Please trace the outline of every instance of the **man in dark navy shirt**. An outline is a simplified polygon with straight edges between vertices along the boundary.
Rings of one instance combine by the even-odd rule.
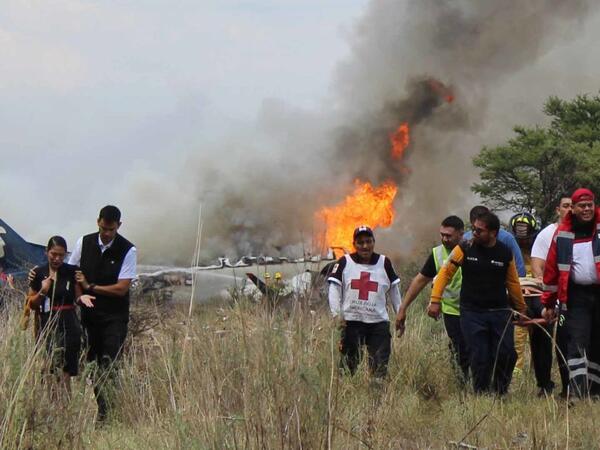
[[[460,294],[460,320],[461,328],[469,350],[474,390],[478,393],[491,391],[501,395],[508,391],[516,358],[514,346],[514,331],[512,321],[512,306],[524,315],[526,307],[522,294],[513,253],[511,249],[497,239],[500,226],[499,218],[491,212],[484,212],[473,222],[473,241],[461,243],[453,249],[448,260],[440,270],[432,291],[428,314],[432,317],[439,317],[441,298],[446,287],[460,266],[462,270],[462,282]]]

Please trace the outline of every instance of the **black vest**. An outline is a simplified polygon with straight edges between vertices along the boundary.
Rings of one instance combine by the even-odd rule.
[[[88,282],[102,286],[116,284],[125,256],[134,245],[117,233],[111,246],[102,253],[99,244],[99,232],[83,236],[80,267]],[[128,319],[129,313],[129,291],[124,297],[107,296],[91,293],[95,297],[94,308],[82,308],[82,319],[119,318]]]
[[[509,266],[513,259],[511,249],[498,240],[495,246],[490,248],[467,242],[460,244],[464,254],[464,259],[462,265],[462,283],[460,297],[460,309],[480,310],[508,308],[509,304],[506,286],[506,278]]]

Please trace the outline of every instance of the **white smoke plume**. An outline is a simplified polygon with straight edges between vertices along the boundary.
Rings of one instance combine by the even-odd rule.
[[[240,135],[233,129],[230,139],[212,148],[194,149],[184,163],[175,180],[156,176],[131,181],[129,222],[151,261],[172,254],[175,262],[188,262],[194,246],[198,206],[202,203],[204,223],[202,252],[205,260],[222,254],[233,258],[246,254],[280,254],[294,257],[310,249],[318,233],[314,213],[319,207],[336,203],[352,189],[353,178],[379,183],[389,178],[401,185],[396,202],[397,219],[393,227],[378,234],[390,253],[407,254],[424,241],[429,243],[442,218],[452,213],[464,216],[474,201],[468,188],[476,176],[470,159],[483,145],[492,144],[507,136],[511,125],[540,119],[530,111],[538,111],[545,96],[557,93],[551,73],[544,72],[544,67],[554,67],[554,59],[542,61],[557,47],[575,38],[597,7],[590,1],[530,0],[495,0],[443,2],[435,0],[371,0],[366,12],[349,35],[351,58],[340,63],[333,79],[331,103],[320,112],[301,111],[278,101],[266,101],[254,132]],[[402,164],[410,168],[409,175],[390,160],[389,135],[404,121],[411,126],[411,142]],[[152,230],[167,228],[171,236],[167,241],[154,239]],[[535,103],[528,111],[506,101],[504,97]],[[514,80],[529,80],[535,79],[535,97],[526,84],[514,89]],[[143,214],[133,205],[156,203],[156,211]],[[148,183],[157,187],[149,191]]]

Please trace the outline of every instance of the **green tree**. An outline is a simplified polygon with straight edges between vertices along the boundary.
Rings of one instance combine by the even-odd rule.
[[[517,212],[525,210],[531,211],[541,218],[544,224],[555,220],[554,209],[562,192],[570,193],[578,187],[586,186],[600,196],[600,96],[581,95],[570,101],[550,97],[545,104],[543,112],[551,118],[549,126],[523,127],[518,125],[514,129],[516,135],[505,144],[492,148],[484,147],[478,155],[474,157],[473,164],[480,169],[480,182],[474,183],[471,189],[476,193],[492,208]]]

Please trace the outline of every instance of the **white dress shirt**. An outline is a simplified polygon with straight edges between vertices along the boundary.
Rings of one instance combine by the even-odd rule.
[[[135,246],[132,246],[126,254],[121,267],[118,278],[119,280],[124,279],[134,279],[137,274],[137,251]],[[68,263],[72,265],[80,266],[83,237],[80,237],[77,242],[74,250],[71,254]],[[98,244],[102,253],[113,245],[114,239],[107,244],[103,244],[99,235],[98,237]]]

